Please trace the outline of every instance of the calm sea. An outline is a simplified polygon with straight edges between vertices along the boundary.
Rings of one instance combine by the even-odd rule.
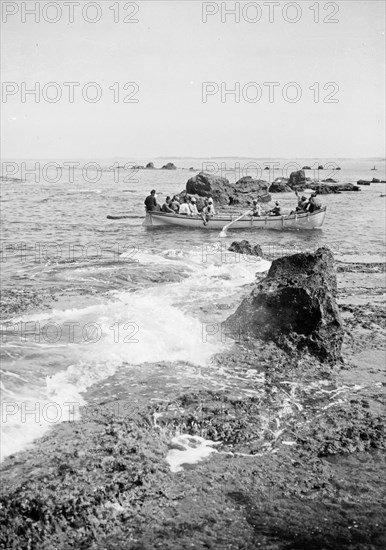
[[[26,300],[34,296],[37,301],[33,313],[8,314],[2,321],[2,405],[3,457],[18,451],[43,434],[53,423],[68,419],[75,406],[85,404],[85,392],[118,372],[132,378],[134,367],[142,366],[151,377],[151,366],[165,362],[180,373],[192,366],[206,367],[214,354],[230,345],[217,328],[231,311],[215,307],[254,280],[256,271],[264,271],[270,264],[229,255],[225,252],[233,240],[248,239],[272,255],[330,246],[339,260],[357,262],[384,262],[385,242],[385,204],[386,184],[373,184],[357,192],[322,196],[322,202],[328,206],[324,229],[310,232],[276,232],[263,230],[253,234],[229,230],[228,238],[220,239],[217,231],[170,229],[150,230],[142,227],[144,198],[154,187],[160,199],[183,190],[187,179],[205,167],[233,182],[243,175],[261,176],[268,180],[288,173],[296,167],[285,159],[156,159],[157,168],[171,160],[179,167],[176,171],[156,170],[127,171],[115,168],[128,162],[122,159],[92,161],[80,159],[73,171],[60,160],[61,174],[42,160],[37,168],[30,160],[24,166],[35,170],[26,174],[26,182],[3,181],[1,201],[2,217],[2,292],[6,300]],[[331,177],[340,181],[356,183],[358,179],[385,178],[385,162],[378,159],[324,161],[327,170],[318,172],[320,179]],[[288,212],[297,204],[295,194],[273,195]],[[316,159],[303,159],[296,162],[315,168],[306,175],[318,177]],[[108,214],[130,216],[123,220],[113,221],[106,218]],[[275,170],[259,172],[267,163],[275,163]],[[24,289],[23,297],[15,298],[15,292]],[[152,159],[138,159],[140,165]],[[13,177],[22,177],[20,170]]]

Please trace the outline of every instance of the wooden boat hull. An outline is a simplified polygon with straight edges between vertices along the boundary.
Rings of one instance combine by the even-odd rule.
[[[284,216],[275,216],[247,217],[235,222],[230,229],[242,229],[246,230],[269,229],[279,230],[296,229],[318,229],[322,227],[326,212],[326,207],[323,208],[313,213],[301,213]],[[143,223],[144,226],[149,228],[168,227],[183,227],[191,229],[221,230],[227,224],[238,217],[234,216],[219,215],[210,219],[206,225],[200,216],[190,216],[157,212],[148,212]]]

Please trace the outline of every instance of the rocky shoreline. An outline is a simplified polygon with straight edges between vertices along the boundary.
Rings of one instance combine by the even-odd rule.
[[[151,365],[141,373],[146,385],[134,384],[122,366],[122,375],[91,389],[85,397],[90,406],[85,408],[79,421],[56,425],[35,447],[7,458],[2,465],[1,528],[0,549],[153,549],[291,549],[375,549],[385,547],[386,537],[383,523],[386,484],[381,473],[386,464],[384,452],[386,445],[383,364],[386,328],[383,304],[372,303],[372,286],[362,291],[362,304],[349,303],[350,279],[339,281],[337,298],[344,328],[341,362],[321,361],[307,350],[284,347],[278,342],[253,338],[246,334],[227,351],[214,357],[208,369],[199,373],[187,364],[180,371],[187,377],[185,386],[170,384],[171,376],[179,376],[168,364]],[[217,444],[207,459],[172,472],[166,459],[171,452],[184,452],[185,446],[172,441],[177,433],[186,434],[185,444],[193,449],[203,445],[201,438]],[[369,277],[385,272],[383,264],[358,264],[347,266],[342,263],[337,266],[341,276],[364,273]],[[164,381],[165,391],[161,399],[144,400],[141,395],[160,380]]]

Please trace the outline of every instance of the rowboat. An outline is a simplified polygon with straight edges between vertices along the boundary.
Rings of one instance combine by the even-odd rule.
[[[276,230],[299,229],[317,229],[322,227],[324,221],[326,210],[326,206],[312,213],[305,212],[279,216],[263,216],[257,217],[247,216],[237,221],[232,225],[232,229],[272,229]],[[190,216],[152,211],[146,213],[146,217],[142,225],[149,228],[168,227],[176,226],[179,227],[215,230],[221,229],[226,225],[237,219],[237,215],[220,215],[211,217],[206,224],[201,216]]]

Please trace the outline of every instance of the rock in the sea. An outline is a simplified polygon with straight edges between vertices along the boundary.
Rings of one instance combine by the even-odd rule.
[[[372,183],[381,183],[381,180],[377,178],[373,178],[371,182]]]
[[[300,185],[304,185],[306,181],[306,178],[304,170],[305,169],[297,171],[291,173],[289,178],[288,185],[292,188]]]
[[[324,169],[323,165],[319,165],[318,168],[318,170],[324,170]]]
[[[309,188],[314,190],[319,194],[327,194],[338,193],[349,191],[360,191],[359,187],[351,183],[329,183],[325,182],[319,183],[315,182],[308,185]]]
[[[217,205],[233,205],[248,206],[252,204],[253,198],[258,198],[260,202],[268,202],[272,199],[268,193],[268,183],[262,180],[255,180],[249,176],[242,178],[234,184],[231,184],[228,179],[210,173],[200,172],[199,174],[189,179],[186,185],[186,193],[203,197],[212,197]]]
[[[332,178],[326,178],[328,179],[322,180],[322,182],[327,183],[338,183],[337,181]]]
[[[269,184],[264,180],[259,180],[255,179],[250,176],[244,176],[235,183],[237,184],[230,184],[230,198],[231,196],[230,204],[238,204],[244,206],[251,204],[251,199],[256,198],[261,202],[270,202],[271,198],[268,192]]]
[[[270,193],[291,192],[292,190],[290,186],[289,188],[288,182],[288,178],[276,178],[274,182],[270,185],[269,190]]]
[[[234,241],[228,249],[229,251],[244,255],[249,255],[258,256],[262,258],[264,257],[262,250],[260,245],[256,245],[252,246],[246,239],[241,241]]]
[[[342,322],[336,300],[337,284],[333,255],[328,248],[322,247],[314,253],[303,253],[284,257],[273,261],[267,277],[257,285],[249,296],[245,298],[236,311],[225,322],[227,333],[232,334],[236,337],[248,337],[274,341],[280,346],[296,345],[299,350],[305,349],[323,361],[336,361],[340,359],[344,332]]]
[[[155,169],[154,163],[153,162],[149,162],[146,166],[146,169]]]
[[[200,172],[199,174],[189,179],[186,185],[186,193],[192,195],[197,195],[201,197],[212,197],[218,204],[229,204],[229,200],[226,191],[229,185],[229,182],[226,178],[220,177],[210,173]]]
[[[357,183],[357,185],[364,185],[368,186],[372,183],[370,181],[364,180],[358,180]]]
[[[165,165],[161,167],[163,168],[160,169],[169,170],[175,170],[178,168],[172,163],[170,162]]]
[[[311,170],[311,167],[307,166],[305,166],[301,169],[304,170]]]

